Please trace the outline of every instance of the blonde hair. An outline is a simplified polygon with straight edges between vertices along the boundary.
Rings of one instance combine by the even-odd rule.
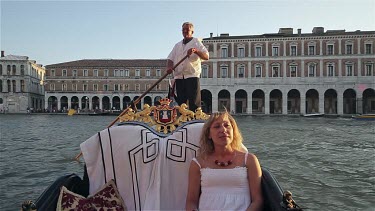
[[[227,111],[223,112],[217,112],[210,115],[210,117],[205,123],[202,129],[202,131],[200,139],[200,146],[199,155],[204,158],[208,155],[213,153],[215,149],[214,150],[214,145],[213,140],[209,138],[210,132],[210,128],[214,121],[215,121],[220,118],[224,118],[227,117],[231,124],[233,129],[233,139],[230,145],[231,145],[232,149],[241,151],[243,138],[241,133],[235,120]]]

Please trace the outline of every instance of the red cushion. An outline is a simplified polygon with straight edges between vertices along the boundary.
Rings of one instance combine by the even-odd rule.
[[[97,192],[93,195],[86,198],[78,194],[72,192],[68,190],[63,186],[61,189],[57,205],[57,211],[90,211],[100,210],[104,211],[108,210],[117,211],[125,211],[126,207],[122,198],[121,197],[113,180],[112,180],[107,183]]]

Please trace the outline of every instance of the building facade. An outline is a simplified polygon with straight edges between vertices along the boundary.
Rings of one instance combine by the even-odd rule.
[[[1,51],[0,66],[0,111],[4,113],[6,112],[13,113],[40,112],[44,110],[44,78],[45,70],[43,66],[30,59],[26,56],[8,55],[6,57],[4,51]]]
[[[320,113],[337,115],[363,113],[375,113],[375,79],[374,75],[375,51],[375,31],[365,31],[345,32],[345,30],[325,30],[321,27],[315,27],[311,33],[302,33],[299,28],[295,34],[292,28],[280,28],[278,33],[249,36],[229,36],[229,34],[222,34],[216,37],[211,36],[202,40],[210,53],[210,60],[202,65],[201,85],[202,93],[202,99],[209,99],[204,102],[209,109],[214,111],[226,109],[236,113],[259,114],[301,114]]]
[[[45,106],[51,112],[61,112],[70,109],[77,109],[83,111],[95,111],[122,110],[126,108],[147,90],[148,90],[165,74],[166,64],[166,60],[148,60],[144,59],[140,60],[81,60],[56,64],[48,65],[46,67],[47,72],[46,76],[45,91]],[[163,80],[152,89],[148,93],[137,106],[140,109],[144,103],[153,105],[166,96],[168,92],[169,86],[168,80]]]
[[[315,27],[311,33],[302,33],[299,28],[295,34],[291,28],[281,28],[278,33],[270,34],[243,36],[231,36],[224,34],[215,37],[211,36],[202,40],[210,53],[210,60],[202,63],[201,85],[202,107],[204,111],[208,113],[225,109],[234,113],[241,114],[306,114],[317,113],[337,115],[364,113],[375,113],[375,31],[363,31],[347,32],[343,30],[325,30],[321,27]],[[166,60],[80,60],[46,66],[45,101],[45,107],[52,111],[66,110],[70,108],[91,110],[121,110],[127,107],[131,101],[141,95],[165,73],[166,65]],[[154,105],[161,98],[167,96],[169,85],[166,78],[144,97],[138,107],[141,108],[144,103]]]

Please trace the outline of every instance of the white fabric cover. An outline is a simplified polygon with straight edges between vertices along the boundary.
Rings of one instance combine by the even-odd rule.
[[[203,122],[197,122],[185,125],[166,137],[162,137],[142,124],[132,123],[112,127],[104,130],[93,136],[81,144],[81,149],[87,168],[88,175],[90,180],[90,194],[94,193],[110,179],[115,179],[121,196],[124,200],[126,205],[129,210],[184,210],[187,192],[188,180],[188,172],[191,160],[196,157],[199,147],[199,138],[202,130]],[[100,146],[99,136],[102,140]]]

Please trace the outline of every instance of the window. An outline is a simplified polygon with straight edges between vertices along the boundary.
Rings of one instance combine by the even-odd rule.
[[[7,65],[7,75],[11,75],[11,66],[9,65]]]
[[[256,76],[257,77],[262,77],[262,70],[261,65],[260,67],[259,65],[255,67],[256,73],[255,72]]]
[[[68,70],[64,69],[62,71],[62,76],[66,77],[67,75],[67,71]]]
[[[138,68],[135,72],[135,77],[140,77],[140,70]]]
[[[273,46],[272,49],[272,56],[279,56],[279,47],[275,46]]]
[[[346,76],[353,76],[353,65],[352,64],[348,64],[347,66],[346,64]]]
[[[135,84],[135,91],[140,91],[140,84]]]
[[[368,54],[372,54],[372,44],[365,44],[365,53]]]
[[[87,77],[88,75],[88,70],[86,69],[84,70],[83,71],[83,76]]]
[[[156,76],[159,77],[161,76],[161,70],[159,69],[157,70],[156,71]]]
[[[88,91],[88,84],[83,84],[83,91]]]
[[[125,71],[125,77],[129,77],[129,70],[127,68]]]
[[[333,65],[331,64],[329,64],[327,70],[328,68],[328,74],[326,75],[330,76],[334,76],[335,75]]]
[[[72,91],[77,91],[77,84],[72,84]]]
[[[120,74],[119,70],[115,69],[114,70],[113,72],[114,74],[113,73],[114,77],[120,76]]]
[[[208,78],[208,66],[207,65],[203,65],[202,68],[201,78]]]
[[[223,58],[227,58],[228,56],[228,48],[226,47],[222,47],[221,50],[221,57]]]
[[[290,66],[290,77],[297,77],[297,66]]]
[[[128,91],[129,89],[129,84],[124,84],[124,91]]]
[[[50,84],[50,91],[55,91],[55,84]]]
[[[104,84],[103,87],[103,91],[108,91],[109,89],[109,88],[108,84]]]
[[[146,69],[146,77],[150,77],[150,69]]]
[[[161,90],[161,84],[157,84],[156,86],[156,90]]]
[[[327,55],[333,55],[334,53],[334,47],[331,43],[330,45],[327,45]]]
[[[309,67],[308,71],[309,69],[309,75],[307,76],[311,77],[315,77],[315,73],[316,65],[314,64],[310,64]]]
[[[114,84],[114,91],[120,91],[120,85],[118,84]]]
[[[297,54],[297,46],[291,46],[290,53],[291,56],[296,56]]]
[[[51,71],[51,76],[55,76],[55,70],[53,68]]]
[[[109,75],[109,71],[110,70],[106,69],[104,71],[104,77],[108,77]],[[107,89],[106,91],[108,91]]]
[[[73,70],[73,77],[77,77],[77,70]]]
[[[238,68],[238,78],[244,78],[245,76],[244,77],[245,69],[244,65],[240,65]]]
[[[146,91],[147,90],[152,86],[150,84],[146,84],[145,87]]]
[[[309,55],[315,55],[315,46],[308,46],[309,51],[308,54]]]
[[[242,58],[245,57],[245,48],[244,47],[240,47],[239,49],[238,47],[238,57]]]
[[[98,70],[96,69],[94,69],[93,74],[94,77],[98,77]]]
[[[12,65],[12,74],[15,75],[16,75],[16,65]]]
[[[224,66],[225,67],[221,67],[220,70],[220,74],[221,78],[227,78],[228,76],[228,67]]]
[[[62,91],[67,91],[67,84],[63,83],[62,86]]]
[[[373,64],[368,64],[364,65],[366,66],[366,71],[365,75],[368,76],[372,76],[373,68]]]
[[[122,68],[120,71],[120,77],[124,77],[124,70]]]
[[[346,54],[352,54],[352,44],[348,44],[347,46],[346,44]]]
[[[93,84],[93,91],[98,91],[98,85],[97,84]]]
[[[24,80],[19,81],[21,82],[21,92],[25,92],[25,84]]]
[[[25,74],[25,70],[24,65],[21,65],[21,73],[20,71],[21,75],[23,75]],[[1,76],[1,72],[0,74]]]
[[[272,66],[272,77],[280,77],[279,72],[279,66]]]
[[[256,57],[261,57],[262,55],[262,47],[261,46],[257,46],[255,50],[257,51],[255,53]]]

